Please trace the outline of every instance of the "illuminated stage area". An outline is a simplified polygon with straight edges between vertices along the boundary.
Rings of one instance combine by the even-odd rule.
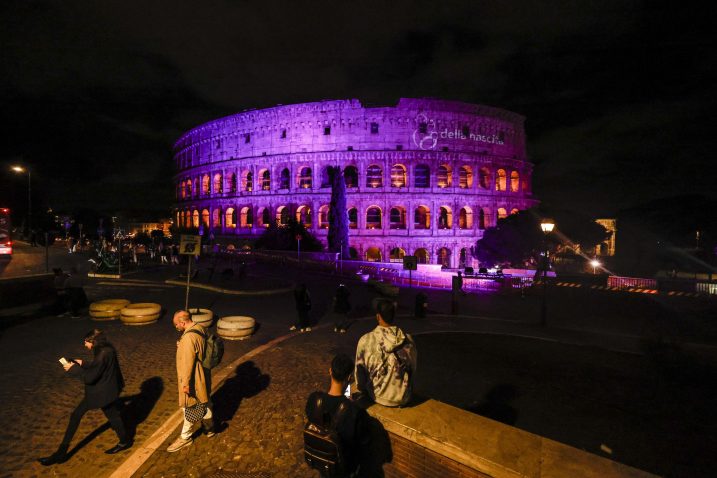
[[[357,99],[314,102],[243,112],[203,124],[183,134],[174,146],[177,225],[196,228],[202,224],[218,238],[256,238],[273,220],[283,225],[293,216],[326,244],[330,195],[328,166],[341,166],[345,176],[352,255],[362,260],[379,261],[399,260],[405,253],[418,256],[420,262],[456,267],[475,265],[470,252],[485,228],[494,225],[499,218],[537,204],[531,193],[532,164],[526,159],[524,117],[502,109],[453,101],[403,98],[396,106],[364,107]]]

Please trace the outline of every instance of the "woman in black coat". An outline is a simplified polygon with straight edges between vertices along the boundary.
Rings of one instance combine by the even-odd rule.
[[[85,347],[93,352],[93,359],[86,364],[80,359],[75,359],[63,366],[69,374],[81,380],[85,386],[85,396],[72,413],[63,439],[57,451],[51,455],[39,459],[40,463],[45,466],[63,462],[68,459],[67,452],[70,443],[79,425],[81,419],[87,411],[98,408],[102,410],[119,439],[119,443],[104,453],[113,454],[131,447],[132,441],[128,436],[120,414],[119,396],[124,386],[124,380],[120,369],[116,351],[100,330],[94,329],[85,336],[84,341]]]

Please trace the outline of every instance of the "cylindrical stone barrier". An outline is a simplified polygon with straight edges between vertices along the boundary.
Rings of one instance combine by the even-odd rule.
[[[192,322],[200,324],[205,327],[209,327],[212,325],[213,317],[213,313],[210,309],[195,308],[191,308],[187,311],[191,314]]]
[[[108,321],[118,319],[121,314],[121,310],[131,302],[125,299],[107,299],[105,300],[97,301],[90,304],[89,309],[89,314],[92,320],[99,321]]]
[[[227,340],[242,340],[248,338],[254,333],[255,327],[255,319],[247,316],[228,316],[219,319],[217,323],[217,331],[218,335]]]
[[[133,304],[130,304],[122,309],[120,318],[124,325],[145,325],[153,323],[157,321],[161,312],[161,305],[154,303],[137,303]]]

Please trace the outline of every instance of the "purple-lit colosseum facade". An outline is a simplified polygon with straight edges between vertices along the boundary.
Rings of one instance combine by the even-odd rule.
[[[246,111],[206,123],[183,134],[175,144],[177,206],[175,219],[180,226],[211,228],[216,238],[229,243],[237,239],[258,237],[272,220],[283,224],[293,215],[326,244],[330,195],[327,167],[338,165],[345,171],[351,252],[359,259],[374,261],[399,260],[404,254],[417,256],[420,263],[444,264],[449,267],[475,266],[470,253],[485,228],[496,224],[497,219],[535,204],[531,191],[532,164],[526,160],[524,117],[502,109],[453,101],[403,98],[394,106],[366,107],[356,100],[323,101]]]

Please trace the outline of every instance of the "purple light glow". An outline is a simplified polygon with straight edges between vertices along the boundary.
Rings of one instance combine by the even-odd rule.
[[[352,251],[360,260],[388,262],[409,254],[418,256],[420,263],[442,264],[451,267],[477,266],[470,252],[485,228],[494,225],[498,218],[536,205],[530,186],[533,165],[526,159],[523,117],[508,111],[485,106],[450,101],[402,98],[395,107],[364,108],[358,100],[337,100],[283,106],[241,113],[206,123],[183,134],[175,145],[177,198],[176,221],[181,226],[212,228],[216,236],[247,238],[259,236],[271,221],[285,222],[291,215],[302,221],[312,233],[326,243],[328,208],[331,192],[325,180],[327,167],[338,165],[346,171],[347,205],[352,225],[350,233]],[[319,220],[311,220],[317,210]]]

